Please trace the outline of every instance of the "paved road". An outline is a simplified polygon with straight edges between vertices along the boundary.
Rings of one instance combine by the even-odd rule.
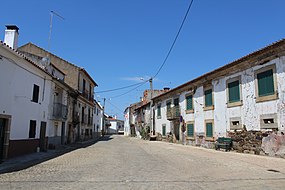
[[[109,189],[185,189],[259,189],[285,189],[285,159],[267,157],[210,150],[202,148],[172,144],[161,142],[153,142],[119,136],[111,136],[110,139],[106,138],[89,147],[79,149],[21,171],[3,174],[0,175],[0,189]]]

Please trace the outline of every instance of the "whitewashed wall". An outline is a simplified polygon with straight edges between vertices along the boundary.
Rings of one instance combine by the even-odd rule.
[[[40,130],[40,122],[43,121],[47,122],[48,118],[48,106],[50,102],[49,96],[51,92],[51,77],[38,69],[30,63],[15,55],[9,52],[5,48],[0,47],[0,55],[3,56],[0,60],[0,86],[3,91],[1,91],[0,106],[0,110],[1,114],[12,115],[10,137],[11,140],[22,139],[29,139],[29,130],[30,120],[36,120],[36,138],[39,138]],[[34,84],[39,85],[39,103],[32,102],[33,88]]]
[[[213,96],[214,110],[203,111],[204,103],[204,90],[202,86],[197,87],[195,92],[193,101],[194,107],[194,113],[186,114],[185,111],[186,104],[185,95],[191,92],[184,92],[179,95],[181,112],[185,122],[194,121],[195,133],[205,133],[205,120],[212,119],[214,120],[214,137],[225,136],[230,129],[230,118],[237,117],[241,117],[241,124],[246,126],[247,130],[260,130],[260,116],[266,114],[277,114],[278,130],[284,130],[285,124],[285,57],[280,58],[277,58],[263,65],[259,65],[234,74],[232,75],[223,77],[212,81]],[[256,103],[255,80],[255,71],[261,68],[266,67],[273,64],[276,64],[276,71],[278,98],[277,100],[273,100]],[[241,98],[243,103],[241,106],[231,107],[227,107],[227,80],[241,75]],[[166,100],[155,104],[156,112],[157,113],[157,104],[161,103],[161,119],[157,119],[157,114],[155,118],[156,130],[157,132],[162,133],[162,124],[166,124],[167,133],[170,130],[171,124],[166,117]],[[173,98],[172,103],[173,105]]]

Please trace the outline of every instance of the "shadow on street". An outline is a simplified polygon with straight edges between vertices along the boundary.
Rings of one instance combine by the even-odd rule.
[[[21,156],[9,159],[0,164],[0,174],[14,172],[26,169],[41,163],[55,158],[71,152],[82,148],[86,148],[95,144],[101,141],[106,142],[111,140],[114,138],[110,135],[104,135],[104,136],[99,138],[99,139],[94,140],[85,142],[77,142],[73,144],[65,145],[57,149],[53,150],[49,150],[46,152],[34,153]]]

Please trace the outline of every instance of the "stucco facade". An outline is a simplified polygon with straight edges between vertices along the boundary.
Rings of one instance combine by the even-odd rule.
[[[227,132],[231,130],[237,130],[245,128],[248,130],[273,130],[284,131],[285,122],[284,117],[285,93],[285,41],[282,40],[275,43],[216,70],[197,78],[173,89],[153,99],[155,109],[154,120],[156,132],[163,134],[163,126],[166,130],[166,133],[174,133],[178,130],[177,138],[181,141],[182,133],[181,125],[185,124],[186,128],[185,135],[188,135],[187,126],[194,127],[190,134],[194,133],[188,140],[197,140],[200,138],[211,141],[223,136],[227,136]],[[179,103],[176,106],[179,111],[178,116],[168,115],[167,109],[174,110],[175,106],[175,101]],[[236,93],[239,101],[231,102],[232,94],[228,93]],[[236,92],[231,91],[233,83],[236,83]],[[210,92],[210,101],[206,99],[206,92]],[[272,92],[266,94],[260,91],[268,91],[268,87]],[[267,76],[270,80],[266,79],[267,83],[262,82]],[[206,101],[210,102],[211,106],[206,106]],[[172,108],[167,108],[168,102],[171,102],[170,107]],[[191,102],[187,100],[186,97],[191,97]],[[162,115],[157,117],[159,111]],[[187,108],[188,105],[191,109]]]
[[[27,60],[16,52],[12,50],[1,42],[0,47],[0,83],[1,89],[5,89],[5,93],[1,93],[0,104],[0,111],[1,115],[0,117],[5,119],[10,118],[8,122],[9,122],[9,131],[5,131],[6,138],[4,143],[6,147],[2,153],[3,158],[12,157],[31,152],[35,152],[40,145],[40,141],[44,142],[46,141],[46,137],[45,133],[49,117],[49,111],[50,97],[52,86],[52,76],[47,73],[33,63]],[[3,146],[3,141],[0,146]]]

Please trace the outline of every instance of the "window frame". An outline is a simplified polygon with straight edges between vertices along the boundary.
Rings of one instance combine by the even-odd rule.
[[[239,76],[228,79],[226,83],[227,99],[227,107],[243,106],[241,105],[243,105],[242,90],[241,75],[239,75]],[[230,102],[229,99],[229,90],[228,86],[231,82],[232,83],[236,81],[239,81],[239,90],[240,100],[235,102]]]
[[[214,120],[212,119],[208,119],[210,120],[205,120],[204,123],[205,137],[206,140],[214,141],[214,130],[215,132],[214,127]],[[211,123],[212,125],[212,136],[210,137],[207,136],[207,123]]]
[[[194,121],[190,121],[186,122],[186,134],[187,138],[185,139],[195,139],[195,125]],[[188,136],[188,124],[192,124],[193,126],[193,136]]]
[[[29,129],[29,139],[33,139],[36,138],[36,133],[37,121],[35,120],[30,120]]]
[[[205,111],[210,110],[214,110],[214,99],[213,86],[211,85],[207,86],[205,86],[203,90],[204,94],[204,105],[203,110]],[[206,96],[205,92],[207,91],[209,90],[213,91],[211,93],[212,98],[211,96],[212,100],[212,105],[206,106]]]
[[[276,64],[273,64],[266,66],[262,68],[255,70],[254,75],[255,90],[256,96],[255,94],[256,99],[256,103],[261,102],[267,101],[274,100],[278,99],[278,87],[277,83],[276,68]],[[273,81],[274,93],[269,95],[261,96],[259,96],[259,89],[257,75],[264,72],[269,71],[267,70],[272,70],[273,72]]]
[[[161,117],[161,103],[158,103],[157,106],[157,119],[161,119],[162,115]]]
[[[40,86],[36,84],[33,85],[33,90],[32,97],[31,101],[35,103],[39,103],[39,98],[40,90]],[[38,91],[37,89],[37,94],[35,90],[36,88],[34,87],[37,87]]]
[[[186,114],[194,113],[194,93],[189,93],[185,94],[185,110]],[[190,97],[188,96],[192,96],[192,109],[187,109],[187,97]]]

